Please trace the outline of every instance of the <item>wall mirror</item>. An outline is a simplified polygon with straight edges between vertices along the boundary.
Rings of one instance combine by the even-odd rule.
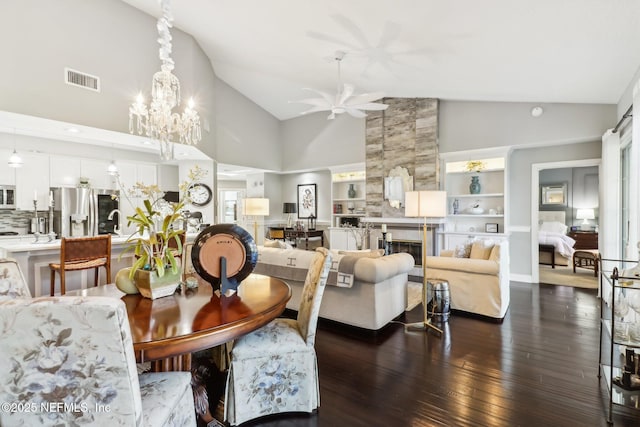
[[[409,191],[413,191],[413,178],[405,167],[398,166],[390,170],[389,174],[384,179],[384,198],[388,201],[390,206],[396,209],[400,209],[404,206],[405,196],[405,192]]]
[[[558,184],[548,184],[540,186],[541,190],[541,205],[548,206],[567,206],[567,183],[560,183]]]

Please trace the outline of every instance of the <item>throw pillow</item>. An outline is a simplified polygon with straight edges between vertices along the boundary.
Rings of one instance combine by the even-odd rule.
[[[492,250],[494,246],[493,242],[478,240],[473,243],[471,248],[470,257],[472,259],[477,259],[488,260]]]
[[[354,251],[342,250],[338,251],[338,255],[349,255],[355,257],[359,257],[376,258],[384,256],[384,249],[379,249],[375,250],[371,250],[364,250],[360,251],[356,250]]]
[[[263,247],[279,248],[282,248],[279,241],[277,240],[265,239]]]
[[[499,244],[495,244],[493,247],[489,256],[489,260],[499,262],[500,260],[500,246]]]
[[[461,245],[457,245],[455,249],[454,250],[454,257],[461,258],[469,258],[471,253],[472,243],[473,242],[467,242]]]

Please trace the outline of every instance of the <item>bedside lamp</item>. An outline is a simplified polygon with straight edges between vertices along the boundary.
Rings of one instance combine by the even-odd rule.
[[[422,248],[423,289],[423,321],[417,323],[406,325],[406,330],[412,329],[427,330],[431,328],[437,331],[442,335],[442,330],[432,325],[428,317],[427,302],[427,294],[428,290],[426,269],[427,239],[427,218],[442,218],[446,217],[447,211],[447,200],[445,191],[411,191],[405,193],[405,217],[419,217],[424,219],[423,225]]]
[[[581,223],[580,227],[582,231],[588,231],[592,228],[591,227],[589,223],[588,220],[592,220],[595,219],[595,214],[594,209],[578,209],[576,215],[576,219],[581,219],[585,220]]]
[[[297,212],[297,208],[296,203],[285,202],[284,204],[283,202],[283,213],[288,214],[287,219],[287,228],[293,228],[293,221],[292,214],[298,213]]]
[[[258,245],[258,229],[257,216],[269,216],[269,199],[265,198],[245,198],[243,206],[243,215],[254,216],[254,239]]]

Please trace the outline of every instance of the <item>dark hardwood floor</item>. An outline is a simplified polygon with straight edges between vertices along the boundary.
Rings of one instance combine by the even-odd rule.
[[[418,332],[404,332],[402,324],[392,324],[376,335],[366,334],[343,326],[321,321],[316,338],[316,346],[320,375],[321,406],[316,414],[297,414],[263,418],[243,425],[276,427],[291,426],[532,426],[607,426],[607,390],[598,378],[599,302],[595,290],[512,282],[510,308],[502,324],[456,314],[444,326],[444,337]],[[615,426],[640,426],[640,412],[617,407],[614,418]],[[421,320],[421,305],[399,320],[411,322]]]

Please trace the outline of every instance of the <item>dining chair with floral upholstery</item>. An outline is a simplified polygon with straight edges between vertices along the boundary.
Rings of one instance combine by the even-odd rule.
[[[278,318],[259,329],[236,340],[233,345],[225,395],[225,420],[233,426],[252,419],[267,415],[288,412],[314,412],[320,405],[317,361],[314,347],[317,322],[321,302],[331,263],[331,253],[325,248],[317,248],[315,256],[309,268],[303,289],[297,319]]]
[[[0,299],[0,359],[9,367],[0,371],[0,401],[14,406],[0,412],[0,426],[104,425],[117,426],[196,426],[190,372],[165,372],[138,375],[127,313],[123,300],[106,297],[44,297],[33,299]]]
[[[0,300],[19,298],[31,298],[31,293],[20,268],[16,260],[11,258],[0,258]]]

